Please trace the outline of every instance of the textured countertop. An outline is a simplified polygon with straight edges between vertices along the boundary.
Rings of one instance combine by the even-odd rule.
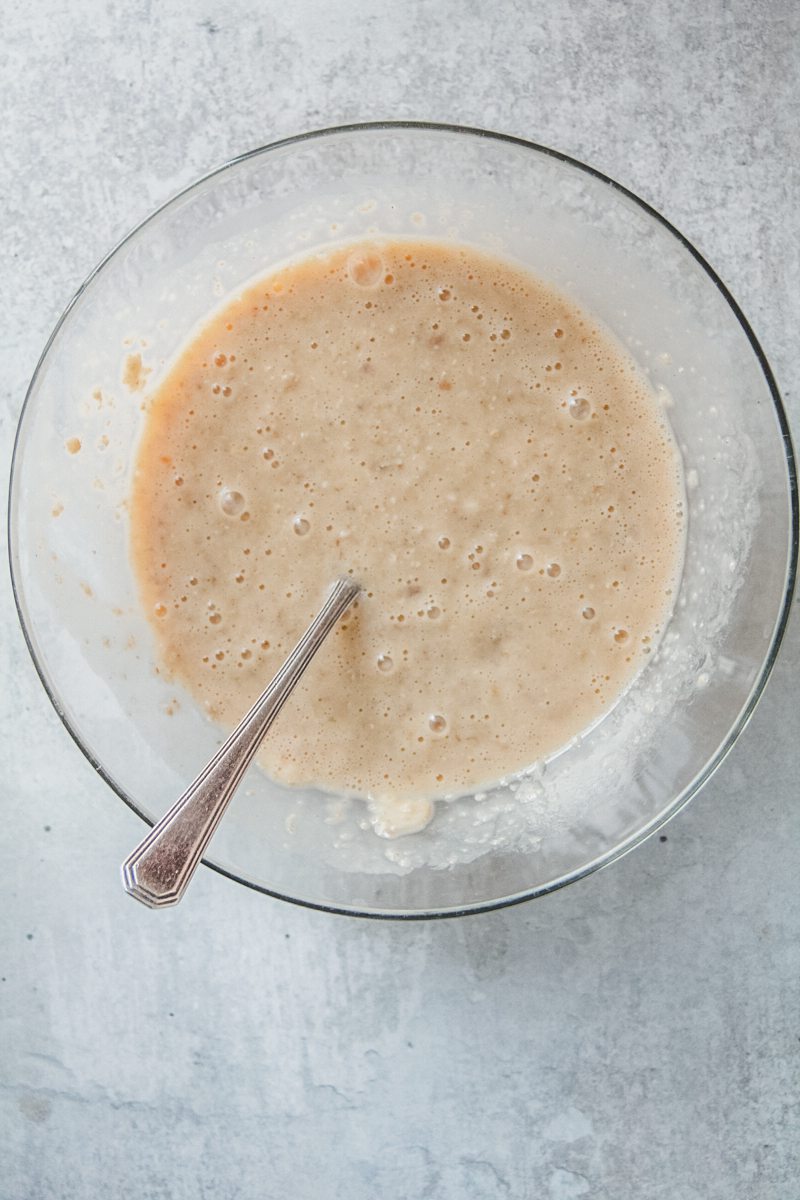
[[[151,915],[122,894],[117,866],[143,829],[95,775],[65,734],[35,678],[2,580],[2,821],[0,825],[0,1197],[4,1200],[199,1200],[320,1200],[541,1198],[545,1200],[794,1200],[800,1193],[800,931],[797,677],[800,630],[796,612],[770,686],[751,724],[714,779],[666,831],[608,870],[546,899],[487,916],[426,924],[389,924],[332,917],[274,902],[203,870],[184,908]],[[0,427],[4,474],[24,390],[52,325],[77,284],[123,232],[190,179],[245,149],[306,128],[381,117],[435,119],[485,126],[550,144],[597,166],[656,206],[698,246],[740,300],[766,350],[796,429],[800,427],[797,331],[800,320],[800,15],[791,0],[676,0],[646,5],[623,0],[271,2],[41,0],[6,12],[0,51],[5,118],[0,154],[4,282]]]

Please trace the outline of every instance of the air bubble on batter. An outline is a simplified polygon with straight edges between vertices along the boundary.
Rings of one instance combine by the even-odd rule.
[[[223,513],[227,516],[234,517],[238,516],[243,512],[245,504],[245,498],[243,494],[237,490],[226,487],[223,487],[218,494],[218,504]]]
[[[592,407],[589,401],[585,397],[579,396],[570,396],[568,403],[568,409],[570,417],[576,421],[583,422],[590,418],[592,414]]]
[[[349,279],[357,286],[363,288],[371,288],[377,286],[384,272],[384,264],[382,258],[375,250],[367,248],[361,248],[352,252],[347,261],[346,268]]]

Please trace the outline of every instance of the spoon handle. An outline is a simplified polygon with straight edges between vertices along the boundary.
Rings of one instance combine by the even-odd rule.
[[[324,606],[259,699],[195,780],[122,865],[123,884],[127,892],[151,908],[170,907],[180,901],[234,793],[272,723],[327,635],[360,591],[360,585],[347,577],[338,580]]]

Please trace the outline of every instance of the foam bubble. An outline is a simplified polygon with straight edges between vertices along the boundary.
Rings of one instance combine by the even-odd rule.
[[[227,487],[223,487],[218,494],[218,499],[219,507],[226,516],[234,517],[239,515],[243,512],[245,504],[245,498],[243,494],[237,490]]]
[[[362,248],[353,252],[348,258],[346,267],[348,276],[353,283],[362,288],[371,288],[376,286],[380,281],[384,271],[384,266],[381,256],[374,250],[367,248]]]
[[[569,416],[576,421],[585,421],[592,415],[592,408],[590,403],[585,397],[577,396],[570,396],[568,403]]]

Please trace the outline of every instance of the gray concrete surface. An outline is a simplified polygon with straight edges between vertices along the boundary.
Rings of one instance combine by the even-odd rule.
[[[489,916],[425,925],[361,923],[280,905],[204,871],[184,909],[150,915],[121,894],[116,866],[142,828],[103,786],[60,728],[27,659],[4,579],[2,586],[0,906],[0,1197],[4,1200],[211,1200],[590,1198],[596,1200],[796,1200],[800,1193],[800,932],[797,677],[800,629],[796,615],[771,685],[751,725],[711,784],[666,831],[611,869],[545,900]],[[798,428],[800,16],[790,0],[631,3],[621,0],[268,3],[37,1],[5,11],[0,55],[4,117],[0,154],[3,286],[0,432],[4,475],[24,389],[50,328],[78,282],[122,232],[179,187],[232,154],[291,132],[360,118],[415,117],[485,125],[545,142],[590,161],[656,205],[700,247],[738,297],[763,342]]]

